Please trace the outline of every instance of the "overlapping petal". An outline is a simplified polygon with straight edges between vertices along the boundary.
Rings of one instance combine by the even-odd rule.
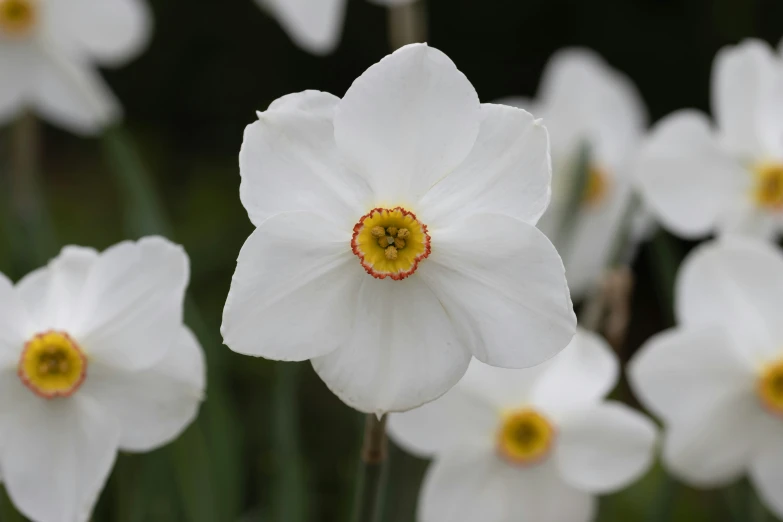
[[[30,328],[31,319],[25,311],[21,301],[11,282],[0,272],[0,368],[6,368],[15,367],[25,342],[27,332]]]
[[[609,401],[586,409],[566,418],[559,424],[558,443],[555,456],[559,470],[564,478],[571,486],[590,493],[599,494],[611,493],[625,487],[642,475],[652,465],[656,435],[656,429],[651,420],[623,404]]]
[[[459,384],[434,401],[407,412],[390,415],[388,426],[389,434],[394,442],[410,453],[423,457],[429,457],[459,447],[481,447],[493,444],[495,431],[498,424],[498,411],[494,406],[468,388],[461,385],[462,380]]]
[[[763,242],[737,238],[725,238],[700,247],[687,258],[682,267],[676,285],[677,314],[682,325],[699,327],[723,326],[752,368],[778,356],[783,335],[783,324],[780,320],[780,301],[783,296],[783,254],[774,246]]]
[[[148,44],[152,31],[152,18],[149,6],[145,0],[74,0],[63,2],[54,0],[47,2],[44,22],[49,30],[50,36],[55,39],[59,48],[104,65],[119,66],[138,55]]]
[[[468,368],[471,356],[455,327],[453,319],[436,295],[416,274],[401,281],[378,280],[362,273],[361,286],[354,293],[355,319],[345,342],[333,353],[312,359],[313,367],[330,389],[348,405],[367,413],[380,413],[409,410],[437,398],[456,384]]]
[[[259,227],[264,220],[277,213],[287,211],[307,211],[321,213],[321,219],[328,219],[349,230],[368,209],[371,202],[369,189],[364,180],[344,167],[335,144],[331,113],[339,100],[325,93],[308,91],[287,96],[273,103],[267,112],[259,113],[259,120],[246,128],[240,156],[240,172],[242,177],[240,197],[253,223]]]
[[[779,518],[783,518],[783,473],[783,449],[779,442],[783,436],[783,426],[779,426],[775,433],[775,439],[771,438],[754,459],[751,465],[750,474],[751,479],[760,497],[769,509]]]
[[[320,55],[331,53],[337,46],[340,39],[346,4],[346,0],[319,0],[315,2],[311,0],[257,0],[261,6],[268,9],[277,19],[294,42],[301,47],[311,53]]]
[[[735,46],[727,46],[719,51],[714,60],[712,78],[712,107],[720,133],[721,142],[733,154],[746,159],[756,160],[771,156],[780,158],[783,153],[783,146],[780,142],[780,137],[783,132],[783,62],[766,42],[750,38]]]
[[[169,348],[161,361],[151,368],[134,372],[124,371],[95,362],[89,366],[89,374],[82,391],[91,396],[116,418],[121,430],[119,445],[125,451],[150,451],[166,444],[176,438],[194,419],[203,396],[206,377],[204,355],[198,341],[190,330],[183,327],[175,343]]]
[[[530,399],[536,406],[557,418],[563,417],[571,411],[593,406],[606,396],[615,386],[619,377],[619,362],[616,356],[603,338],[589,331],[579,329],[568,347],[552,359],[550,364],[542,374],[531,391]]]
[[[500,105],[482,104],[481,109],[482,120],[478,137],[472,150],[462,164],[425,194],[420,203],[420,217],[432,228],[443,227],[477,213],[493,213],[509,215],[535,225],[549,203],[551,178],[551,166],[549,158],[547,132],[541,122],[525,111]]]
[[[476,90],[445,54],[424,44],[413,44],[404,47],[372,66],[353,83],[338,106],[334,121],[336,143],[349,168],[366,179],[381,203],[413,207],[430,187],[462,163],[473,147],[477,137],[481,120],[481,110]]]
[[[133,370],[148,367],[160,360],[179,334],[182,322],[184,294],[189,275],[189,261],[183,249],[160,237],[148,237],[135,242],[122,242],[104,251],[94,263],[85,280],[80,299],[72,305],[77,312],[68,331],[90,356],[107,364]]]
[[[494,366],[513,367],[530,367],[549,359],[565,347],[574,335],[576,322],[561,260],[548,239],[533,226],[508,216],[483,214],[455,223],[447,229],[432,231],[433,253],[419,268],[417,273],[433,290],[448,313],[455,330],[478,359]]]
[[[20,113],[24,106],[32,79],[32,68],[30,64],[35,49],[26,43],[16,43],[3,41],[0,47],[0,68],[3,72],[3,78],[0,84],[0,124],[4,124],[14,119]]]
[[[350,236],[313,212],[290,212],[276,215],[263,223],[247,240],[241,251],[224,310],[221,331],[226,345],[236,352],[280,360],[304,360],[331,352],[346,341],[354,328],[357,308],[356,296],[364,279],[369,278],[349,248]]]
[[[750,177],[739,164],[721,148],[715,139],[709,123],[704,115],[692,110],[683,110],[670,115],[656,125],[636,161],[636,176],[644,198],[663,225],[677,234],[690,238],[702,237],[715,229],[724,211],[740,198],[746,197]]]
[[[6,371],[0,375],[0,431],[2,439],[0,446],[0,458],[5,486],[14,504],[26,517],[41,522],[86,522],[109,474],[116,454],[120,431],[115,419],[92,398],[79,393],[66,400],[45,400],[31,393],[12,372]]]

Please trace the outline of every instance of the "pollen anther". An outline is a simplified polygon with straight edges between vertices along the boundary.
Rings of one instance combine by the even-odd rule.
[[[26,343],[18,364],[17,373],[24,384],[37,395],[44,398],[51,399],[58,397],[67,397],[73,394],[81,385],[86,377],[87,361],[86,357],[74,340],[64,332],[49,331],[34,336]]]

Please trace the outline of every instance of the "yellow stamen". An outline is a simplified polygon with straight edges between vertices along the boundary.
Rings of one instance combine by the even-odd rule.
[[[23,351],[18,365],[17,372],[22,382],[36,394],[45,398],[66,397],[71,395],[80,387],[86,376],[87,360],[80,348],[66,333],[54,331],[49,331],[35,336],[27,342]]]
[[[376,226],[371,229],[371,233],[373,237],[378,238],[384,237],[386,234],[386,232],[384,228],[380,226]]]
[[[404,240],[399,238],[397,238],[392,241],[394,241],[394,245],[398,250],[404,248],[406,244]]]
[[[396,236],[398,232],[398,228],[393,226],[389,227],[386,230],[389,236],[394,237]]]
[[[783,417],[783,360],[768,365],[761,373],[758,383],[758,394],[763,404],[767,410],[776,415]]]
[[[556,433],[554,428],[544,416],[535,410],[531,409],[519,409],[505,414],[498,432],[498,450],[501,455],[512,463],[522,465],[538,464],[547,457],[552,447]]]
[[[400,239],[407,239],[410,235],[410,231],[406,228],[402,228],[398,230],[397,237]]]
[[[26,36],[36,24],[38,14],[37,9],[36,0],[0,0],[0,34],[4,34],[13,37]]]
[[[758,164],[752,169],[755,175],[755,182],[753,190],[753,198],[757,205],[768,210],[777,211],[783,210],[783,164],[775,162],[768,162]]]
[[[394,246],[389,246],[389,247],[385,249],[385,256],[387,260],[395,261],[398,257],[398,251],[396,247]]]

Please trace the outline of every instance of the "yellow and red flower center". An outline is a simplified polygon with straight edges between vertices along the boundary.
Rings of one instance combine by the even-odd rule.
[[[54,331],[48,331],[35,336],[26,343],[19,362],[17,373],[24,384],[37,395],[48,399],[71,396],[81,385],[86,378],[87,360],[84,354],[75,341],[64,332]]]
[[[591,207],[599,205],[605,198],[609,188],[609,178],[606,172],[599,167],[592,165],[588,171],[582,198],[584,204]]]
[[[764,368],[758,381],[758,394],[765,408],[773,414],[783,417],[783,359]]]
[[[428,257],[431,251],[430,240],[426,225],[420,222],[413,213],[399,207],[389,209],[377,207],[361,218],[354,228],[351,246],[354,253],[360,260],[367,273],[378,279],[390,278],[394,280],[401,280],[413,274],[416,270],[420,261]]]
[[[752,169],[755,175],[755,183],[753,187],[753,199],[758,206],[765,209],[773,211],[779,211],[783,210],[783,164],[774,162],[760,163]]]
[[[36,4],[36,0],[0,0],[0,34],[5,34],[9,36],[24,36],[28,34],[35,25],[38,17],[38,9]]]
[[[556,434],[556,430],[546,417],[533,409],[521,409],[512,411],[503,415],[497,438],[498,451],[501,456],[510,462],[517,465],[531,465],[540,463],[548,456],[553,446]]]

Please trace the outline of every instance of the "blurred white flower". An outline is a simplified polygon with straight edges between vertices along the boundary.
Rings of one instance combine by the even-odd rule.
[[[138,54],[147,43],[151,32],[151,19],[148,7],[144,0],[0,0],[0,124],[5,124],[26,109],[32,109],[46,119],[72,132],[83,134],[96,133],[120,116],[121,108],[96,69],[96,65],[119,66]]]
[[[322,55],[328,54],[334,51],[338,44],[341,36],[346,7],[346,0],[255,0],[258,4],[276,18],[282,27],[293,41],[301,48],[313,54]],[[392,6],[412,3],[417,0],[368,0],[372,3],[388,6]]]
[[[465,373],[472,355],[494,366],[525,367],[540,363],[564,349],[575,332],[575,319],[561,261],[550,241],[534,227],[549,202],[550,171],[547,131],[524,110],[498,105],[481,105],[473,86],[444,53],[422,44],[407,45],[372,67],[353,83],[343,99],[314,90],[279,98],[246,129],[240,157],[241,176],[240,197],[256,229],[243,246],[224,311],[222,329],[225,343],[235,352],[281,360],[311,360],[316,371],[334,393],[355,409],[375,413],[410,409],[440,396]]]
[[[586,522],[593,519],[596,507],[594,495],[614,492],[627,486],[642,475],[652,462],[657,429],[648,418],[618,402],[603,400],[618,381],[619,361],[603,339],[580,329],[567,349],[552,360],[538,367],[524,370],[493,369],[474,360],[463,379],[441,398],[418,409],[389,416],[389,430],[393,440],[407,450],[421,457],[435,456],[420,493],[418,520],[429,522]]]
[[[783,62],[766,43],[756,40],[748,40],[736,46],[725,47],[717,54],[713,66],[711,93],[714,127],[705,115],[694,110],[681,110],[667,117],[656,125],[640,156],[637,176],[643,195],[662,224],[676,234],[689,238],[697,238],[715,231],[770,238],[779,234],[783,225],[783,80]]]
[[[669,470],[691,485],[705,487],[723,486],[748,473],[763,500],[779,517],[783,518],[783,322],[780,317],[783,294],[783,254],[771,245],[739,238],[726,238],[697,248],[684,262],[676,285],[676,308],[679,325],[652,338],[631,361],[629,376],[634,390],[642,402],[662,419],[665,425],[664,461]]]
[[[0,273],[0,466],[2,477],[12,501],[23,514],[35,522],[87,522],[118,451],[148,451],[171,441],[195,418],[205,384],[203,355],[196,339],[182,323],[183,297],[188,278],[188,259],[183,250],[160,238],[145,238],[136,243],[122,242],[100,254],[89,248],[67,247],[49,265],[26,276],[15,287]]]
[[[547,65],[535,102],[513,97],[500,102],[527,108],[537,117],[542,117],[550,133],[553,168],[553,184],[552,203],[538,225],[557,247],[564,260],[568,282],[574,298],[581,298],[599,281],[607,266],[615,239],[620,231],[632,195],[631,162],[646,128],[646,111],[637,89],[625,75],[613,69],[597,54],[587,49],[566,49],[555,54]],[[584,146],[588,149],[589,165],[584,194],[578,208],[570,208],[578,177],[578,163]],[[569,230],[562,230],[567,220],[572,224]],[[638,222],[639,236],[645,226]]]

